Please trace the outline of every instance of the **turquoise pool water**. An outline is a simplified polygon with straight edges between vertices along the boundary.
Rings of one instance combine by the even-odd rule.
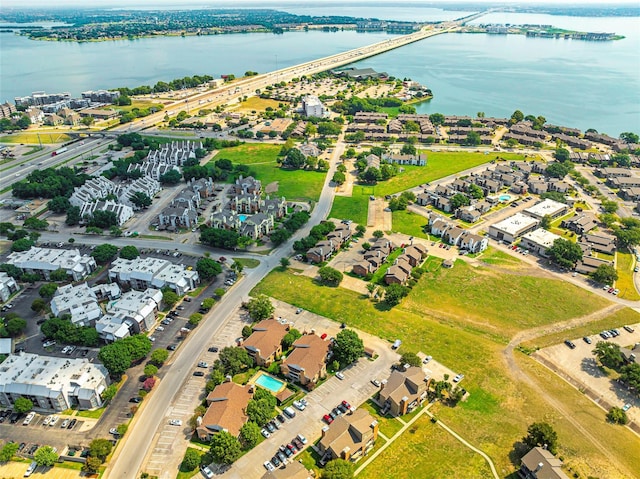
[[[500,195],[499,198],[500,201],[509,201],[511,199],[511,195],[505,194],[504,195]]]
[[[262,387],[271,391],[277,393],[284,387],[285,383],[270,376],[265,374],[261,374],[256,380],[255,383]]]
[[[247,215],[241,214],[239,215],[238,216],[240,221],[243,222],[247,219]]]

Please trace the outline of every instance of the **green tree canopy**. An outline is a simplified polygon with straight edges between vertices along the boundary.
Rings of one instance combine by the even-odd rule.
[[[120,251],[120,257],[124,259],[131,260],[132,260],[140,256],[139,250],[135,246],[131,245],[128,245],[123,247]]]
[[[50,467],[54,465],[58,460],[59,456],[53,449],[51,446],[43,446],[36,450],[33,457],[35,462],[40,466]]]
[[[168,358],[169,352],[165,349],[155,349],[155,350],[151,352],[150,359],[150,361],[158,367],[161,367]]]
[[[188,448],[184,456],[183,460],[181,464],[181,469],[187,471],[192,471],[196,469],[200,464],[200,455],[196,449]]]
[[[255,321],[260,321],[272,317],[275,309],[270,299],[265,295],[258,295],[260,296],[251,299],[247,304],[247,309],[251,317]]]
[[[108,456],[111,452],[113,445],[110,440],[98,438],[91,441],[89,445],[89,456],[99,458],[103,463]]]
[[[240,438],[243,444],[245,449],[250,449],[254,447],[259,441],[261,436],[260,428],[255,422],[249,421],[242,426],[240,430]]]
[[[43,298],[49,298],[53,297],[58,288],[58,285],[54,283],[48,283],[40,287],[39,291],[39,295]]]
[[[599,283],[606,284],[613,284],[618,278],[618,274],[616,269],[613,265],[609,264],[603,264],[598,266],[596,270],[590,274],[591,278],[595,281]]]
[[[288,350],[296,340],[300,338],[302,335],[299,330],[295,329],[296,328],[291,328],[283,338],[281,343],[284,350]]]
[[[221,431],[212,436],[210,448],[210,452],[215,462],[222,464],[231,464],[241,455],[241,446],[237,438],[226,431]]]
[[[334,358],[340,363],[341,367],[347,366],[355,361],[364,354],[364,347],[363,342],[356,332],[350,329],[344,329],[336,335],[333,347]]]
[[[17,453],[19,446],[18,442],[6,442],[0,451],[0,462],[7,462],[11,460],[13,456]]]
[[[106,243],[94,247],[96,248],[91,252],[91,256],[95,259],[97,263],[101,264],[105,264],[113,259],[119,250],[116,246]]]
[[[322,284],[333,286],[338,286],[343,279],[343,275],[340,271],[328,266],[324,266],[318,269],[318,273],[320,277]]]
[[[215,277],[222,272],[222,268],[220,264],[216,261],[210,258],[205,257],[198,260],[196,264],[196,270],[203,281],[209,281]]]
[[[399,304],[402,299],[409,294],[409,289],[405,286],[398,284],[391,284],[385,288],[384,300],[388,305],[393,306]]]
[[[241,372],[252,365],[253,361],[244,348],[240,347],[225,347],[220,351],[218,360],[216,360],[216,364],[219,364],[226,374],[233,376]]]
[[[578,261],[582,259],[583,253],[579,245],[568,240],[560,238],[554,240],[553,246],[547,250],[548,256],[557,264],[562,267],[568,268],[572,268]]]
[[[612,407],[607,414],[607,420],[614,424],[626,425],[629,421],[626,413],[622,408],[618,407]]]
[[[400,359],[400,364],[403,365],[408,364],[411,366],[421,367],[421,361],[419,357],[414,353],[410,352],[407,352],[403,353]]]
[[[328,462],[322,472],[322,479],[353,479],[354,475],[354,464],[349,461],[341,459],[335,459]]]
[[[166,306],[170,308],[174,306],[179,300],[180,299],[178,295],[172,290],[168,288],[166,288],[162,290],[162,299]]]
[[[29,399],[22,396],[14,400],[14,411],[17,413],[25,413],[31,411],[33,408],[33,402]]]
[[[537,446],[542,447],[546,445],[547,449],[553,454],[557,454],[558,442],[558,438],[556,432],[551,425],[545,422],[539,422],[531,424],[528,428],[527,435],[523,438],[523,442],[528,446],[532,448]]]
[[[616,370],[625,363],[618,344],[604,341],[599,341],[594,348],[593,352],[602,365]]]

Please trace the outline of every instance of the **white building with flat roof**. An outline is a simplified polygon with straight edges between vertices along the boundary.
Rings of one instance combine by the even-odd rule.
[[[78,249],[54,249],[35,247],[31,247],[28,251],[18,252],[13,252],[8,256],[7,263],[15,266],[27,273],[34,273],[43,275],[47,279],[49,279],[49,275],[52,271],[56,271],[61,268],[75,281],[79,281],[93,272],[97,267],[94,258],[88,255],[81,255]]]
[[[199,276],[196,270],[187,270],[183,264],[174,264],[166,260],[151,257],[139,258],[132,260],[119,258],[114,261],[109,272],[109,278],[123,284],[128,285],[137,290],[143,290],[149,288],[161,289],[167,286],[178,294],[182,295],[196,288],[199,283]]]
[[[523,212],[539,220],[548,215],[552,218],[560,216],[568,211],[568,207],[566,204],[555,201],[551,199],[546,199],[530,207],[523,210]]]
[[[32,401],[36,410],[60,412],[73,407],[81,409],[90,409],[102,406],[101,393],[109,386],[108,372],[103,365],[91,363],[86,359],[78,358],[42,356],[30,353],[10,354],[0,366],[0,407],[11,408],[17,398],[24,397]]]
[[[554,241],[557,239],[561,239],[561,236],[548,231],[542,228],[538,228],[522,236],[520,247],[524,248],[541,256],[547,257],[546,251],[553,246]]]
[[[310,117],[317,117],[322,118],[328,116],[328,111],[318,97],[314,95],[308,95],[302,98],[302,106],[305,116]]]
[[[11,277],[5,272],[0,272],[0,299],[2,302],[6,302],[12,294],[18,291],[19,287],[15,279]]]
[[[102,315],[102,311],[98,303],[97,296],[85,282],[76,286],[69,284],[58,288],[50,304],[52,314],[59,317],[68,313],[71,317],[71,322],[77,326],[92,326]]]
[[[162,301],[162,292],[156,289],[149,288],[144,291],[130,291],[122,294],[119,299],[108,302],[106,308],[107,313],[114,316],[121,316],[134,322],[132,325],[136,333],[147,331],[155,324],[157,311],[160,309],[160,305]]]
[[[511,243],[521,236],[535,229],[539,223],[537,219],[531,216],[525,215],[521,213],[517,213],[489,227],[489,236],[497,240],[501,240],[506,242]]]

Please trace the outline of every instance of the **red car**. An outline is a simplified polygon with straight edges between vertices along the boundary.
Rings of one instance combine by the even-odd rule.
[[[440,243],[439,246],[439,248],[443,248],[444,244],[442,243]]]
[[[323,419],[327,424],[331,424],[333,422],[333,418],[327,414],[326,413],[323,417]]]
[[[343,400],[342,403],[343,406],[349,410],[351,409],[351,407],[349,403],[345,400]]]

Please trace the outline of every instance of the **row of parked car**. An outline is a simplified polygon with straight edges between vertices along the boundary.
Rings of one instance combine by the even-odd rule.
[[[610,330],[605,330],[599,333],[600,337],[605,340],[616,337],[620,335],[620,331],[617,329],[612,329]],[[563,342],[571,349],[575,349],[576,347],[575,343],[567,339]],[[622,328],[628,332],[633,334],[634,330],[631,326],[626,325]],[[592,338],[586,336],[581,339],[587,344],[592,344]]]
[[[329,413],[324,415],[323,419],[326,424],[331,424],[337,417],[347,413],[353,412],[354,409],[347,401],[343,400],[342,402],[332,409]]]
[[[303,435],[299,434],[286,444],[280,445],[273,457],[269,461],[265,461],[263,465],[269,471],[273,471],[278,467],[286,465],[290,461],[292,457],[304,448],[308,441]]]
[[[285,416],[289,419],[295,418],[296,414],[293,408],[287,407],[283,410],[283,414],[279,414],[270,421],[265,424],[264,428],[261,429],[261,433],[265,438],[269,438],[272,434],[279,430],[282,425],[286,422]],[[307,404],[306,399],[301,399],[300,401],[296,401],[297,405],[303,404],[302,410],[297,406],[296,407],[301,411],[305,409]]]

